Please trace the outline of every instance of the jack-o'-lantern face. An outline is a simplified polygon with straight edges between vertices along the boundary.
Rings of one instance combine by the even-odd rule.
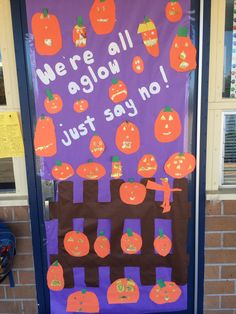
[[[86,289],[82,289],[82,291],[77,291],[69,295],[68,299],[67,300],[67,305],[66,312],[72,312],[95,313],[99,313],[99,302],[97,297],[95,293],[87,291]]]
[[[134,232],[129,228],[127,228],[127,232],[122,235],[121,242],[121,247],[124,253],[127,254],[135,254],[140,251],[140,250],[142,246],[142,239],[140,235],[135,232]]]
[[[72,36],[73,41],[76,47],[81,47],[81,48],[86,46],[86,40],[87,36],[86,32],[86,28],[83,23],[83,20],[81,16],[78,16],[77,20],[77,24],[74,26]]]
[[[175,140],[180,136],[182,127],[181,124],[180,117],[179,119],[179,114],[174,110],[171,107],[167,106],[159,113],[156,119],[154,129],[156,139],[161,142],[171,142]]]
[[[89,104],[87,100],[83,99],[79,99],[76,101],[75,102],[73,106],[74,111],[80,113],[81,113],[87,110],[89,106]]]
[[[55,291],[61,291],[64,287],[64,282],[63,269],[61,265],[58,261],[55,261],[49,268],[47,272],[47,284],[49,289]]]
[[[112,84],[109,89],[109,98],[110,98],[112,102],[117,103],[124,101],[127,97],[128,93],[127,87],[123,81],[115,79],[113,79],[112,82]]]
[[[76,169],[76,173],[81,177],[85,179],[92,180],[97,180],[103,177],[106,173],[106,171],[103,165],[99,163],[95,162],[94,162],[91,160],[89,160],[88,163],[82,164]]]
[[[105,145],[101,137],[96,134],[94,134],[90,141],[90,146],[89,146],[91,154],[96,158],[100,157],[103,153],[105,149]]]
[[[158,168],[158,166],[154,156],[151,154],[145,154],[140,160],[138,164],[138,171],[137,171],[139,175],[145,178],[150,178],[155,175],[156,172]]]
[[[47,89],[46,92],[47,96],[44,102],[44,106],[47,112],[51,114],[54,114],[60,112],[62,110],[63,104],[61,97],[57,94],[53,94],[51,90],[49,89]]]
[[[60,180],[66,180],[72,176],[74,175],[74,171],[72,167],[69,163],[61,162],[62,161],[57,161],[55,166],[52,169],[52,175],[55,179]]]
[[[156,285],[154,286],[150,292],[149,296],[152,301],[157,304],[163,304],[176,302],[179,298],[181,296],[182,292],[180,288],[176,283],[172,282],[165,281],[161,280],[158,280]]]
[[[116,19],[116,10],[115,1],[113,0],[94,0],[94,2],[90,10],[90,11],[89,15],[91,24],[96,34],[106,34],[111,33],[115,25]]]
[[[170,22],[177,22],[182,19],[183,12],[182,8],[178,1],[179,0],[170,0],[167,4],[165,9],[166,17]]]
[[[194,171],[196,163],[195,158],[192,154],[188,153],[174,153],[166,162],[164,168],[166,173],[174,178],[182,178]]]
[[[146,194],[146,189],[144,185],[140,183],[136,182],[134,182],[134,179],[129,179],[129,181],[127,182],[122,183],[120,187],[120,197],[123,202],[130,205],[137,205],[143,202],[145,198]]]
[[[124,121],[118,128],[116,134],[116,145],[118,149],[122,152],[126,154],[130,154],[134,153],[139,149],[140,145],[140,136],[138,127],[134,124],[128,121]]]
[[[87,255],[89,252],[89,246],[90,248],[89,242],[87,237],[84,233],[77,231],[69,231],[71,232],[67,232],[64,238],[64,247],[68,254],[75,257],[79,257]]]
[[[132,68],[135,73],[140,74],[144,71],[144,63],[141,57],[139,56],[135,56],[133,59],[132,64]]]
[[[137,285],[132,279],[128,278],[120,278],[113,282],[108,289],[107,294],[107,300],[109,304],[119,304],[136,303],[138,302],[140,294],[139,293],[139,289]]]

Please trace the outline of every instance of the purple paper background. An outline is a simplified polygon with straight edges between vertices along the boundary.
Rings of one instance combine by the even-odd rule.
[[[51,170],[57,160],[70,163],[74,169],[92,157],[89,151],[89,142],[93,134],[91,130],[84,136],[67,147],[61,143],[63,130],[76,127],[85,120],[87,115],[95,118],[96,131],[104,140],[106,147],[105,152],[97,161],[103,164],[107,171],[106,176],[99,181],[99,201],[110,201],[109,186],[112,156],[119,155],[123,166],[123,175],[122,179],[126,180],[131,177],[140,180],[137,170],[138,161],[145,154],[150,153],[154,155],[158,163],[158,170],[155,177],[158,182],[161,177],[166,177],[163,167],[165,162],[170,155],[178,151],[182,152],[188,150],[188,81],[189,73],[178,73],[170,68],[169,61],[169,51],[172,42],[177,33],[178,26],[185,26],[190,27],[189,13],[190,7],[190,0],[179,0],[184,12],[182,20],[178,23],[169,23],[165,17],[165,7],[168,0],[116,0],[116,24],[112,33],[107,35],[96,35],[92,29],[89,19],[89,12],[93,0],[39,0],[26,0],[29,30],[31,33],[31,19],[33,14],[41,11],[44,7],[57,16],[61,26],[63,45],[61,51],[54,56],[40,56],[35,52],[32,40],[30,54],[32,68],[37,116],[44,114],[53,118],[56,129],[58,152],[54,157],[41,159],[41,176],[46,179],[52,179]],[[98,83],[94,83],[94,91],[88,95],[80,91],[75,95],[69,94],[67,86],[70,81],[76,81],[82,89],[80,82],[80,77],[85,74],[91,77],[85,63],[80,60],[78,70],[74,71],[70,65],[69,58],[76,54],[82,56],[84,50],[92,50],[95,61],[91,66],[95,72],[100,66],[107,66],[108,62],[116,58],[120,67],[120,72],[116,77],[124,81],[128,89],[128,99],[132,99],[139,113],[135,117],[123,116],[115,119],[111,122],[106,122],[103,111],[114,106],[108,96],[108,91],[113,75],[104,80],[98,79]],[[182,287],[183,294],[177,303],[160,306],[156,305],[149,300],[148,294],[151,287],[141,287],[138,269],[127,268],[127,272],[140,286],[141,297],[137,304],[123,305],[108,305],[106,299],[106,290],[109,283],[109,269],[101,270],[103,280],[99,288],[88,288],[99,295],[101,313],[149,313],[161,311],[178,311],[187,307],[187,286]],[[176,141],[169,143],[159,143],[154,136],[154,122],[161,109],[167,105],[172,107],[179,113],[182,124],[182,134]],[[137,125],[140,131],[141,141],[141,147],[137,153],[130,155],[123,154],[115,146],[115,136],[117,127],[125,120],[129,120]],[[154,22],[158,31],[160,54],[158,58],[154,58],[148,54],[142,41],[141,34],[136,34],[139,23],[143,22],[145,16],[149,16]],[[69,294],[84,287],[83,271],[79,269],[74,269],[77,284],[74,289],[66,289],[61,292],[50,292],[52,313],[65,313],[66,299]],[[64,76],[57,76],[57,79],[46,86],[35,75],[36,68],[43,69],[45,62],[54,67],[57,62],[64,62],[68,74]],[[48,88],[61,95],[63,102],[63,111],[54,115],[48,114],[44,108],[45,90]],[[76,48],[72,41],[72,31],[78,15],[82,15],[87,31],[87,43],[86,48]],[[57,253],[57,221],[46,222],[48,250],[48,254]],[[160,84],[161,90],[159,94],[153,95],[148,100],[143,101],[137,89],[143,86],[148,87],[154,80]],[[123,51],[118,38],[118,31],[124,33],[125,28],[129,31],[134,47]],[[82,179],[75,174],[71,179],[74,183],[74,202],[82,201]],[[86,98],[91,106],[85,113],[76,113],[73,109],[73,104],[77,98]],[[138,75],[132,71],[132,58],[137,55],[141,55],[146,68],[142,74]],[[109,55],[107,48],[111,41],[117,42],[122,52],[114,56]],[[102,228],[108,237],[110,233],[110,221],[99,221],[98,233]],[[158,223],[158,227],[162,227],[168,236],[172,238],[171,226],[169,222]],[[156,269],[166,281],[170,279],[170,269],[160,269]],[[164,68],[169,83],[164,82],[159,69],[160,65]],[[74,219],[74,228],[83,228],[83,220]],[[130,222],[132,227],[140,232],[139,222]],[[156,192],[156,199],[160,201],[164,195],[160,192]],[[169,178],[171,186],[173,180]]]

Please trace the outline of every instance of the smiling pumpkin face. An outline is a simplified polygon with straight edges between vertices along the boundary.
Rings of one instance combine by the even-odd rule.
[[[138,127],[134,124],[128,121],[124,121],[117,129],[116,134],[116,145],[118,149],[122,152],[126,154],[130,154],[134,153],[139,149],[140,145],[140,135]]]
[[[97,297],[95,293],[93,292],[88,291],[85,289],[80,290],[82,291],[77,291],[69,295],[67,301],[67,305],[66,312],[74,312],[93,313],[99,313],[99,302]]]
[[[155,122],[154,131],[156,139],[160,142],[171,142],[175,140],[180,136],[182,128],[180,119],[179,115],[175,110],[168,106],[161,110],[161,111],[158,115]]]
[[[164,168],[166,173],[174,178],[180,179],[186,176],[192,172],[194,171],[196,163],[195,158],[192,154],[188,153],[176,153],[172,155],[171,155],[167,161],[166,162]]]
[[[158,168],[158,166],[154,156],[151,154],[145,154],[140,160],[138,164],[138,171],[137,171],[139,175],[145,178],[150,178],[155,175],[156,172]]]
[[[95,133],[92,138],[91,138],[89,147],[90,151],[94,158],[99,158],[103,153],[105,149],[105,145],[101,137],[99,136]]]
[[[138,286],[137,285],[132,279],[128,278],[120,278],[113,282],[109,287],[107,293],[107,298],[108,304],[122,304],[133,303],[137,303],[140,295]]]
[[[134,232],[129,228],[128,228],[126,233],[123,234],[121,238],[121,247],[124,253],[127,254],[135,254],[140,251],[140,250],[142,246],[142,239],[140,235],[135,232]]]
[[[89,242],[87,237],[84,233],[77,231],[69,231],[71,232],[67,232],[64,238],[64,247],[68,254],[75,257],[81,257],[87,255],[89,252],[89,246],[90,248]]]
[[[125,182],[121,184],[120,189],[120,197],[123,202],[130,205],[136,205],[141,203],[144,201],[146,194],[146,189],[144,185],[140,183],[136,182],[134,182],[134,179],[129,179],[129,182]]]
[[[91,160],[89,160],[88,163],[82,164],[76,169],[76,173],[81,177],[85,179],[92,180],[97,180],[103,177],[106,173],[106,171],[103,165],[99,163],[95,162],[94,162]]]

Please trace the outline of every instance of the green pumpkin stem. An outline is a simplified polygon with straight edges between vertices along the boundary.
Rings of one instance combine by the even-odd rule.
[[[178,36],[181,37],[187,37],[188,33],[188,28],[186,27],[178,27]]]
[[[47,8],[43,8],[43,16],[46,17],[48,16],[48,9]]]
[[[134,178],[130,178],[129,177],[128,182],[133,183],[135,181]]]
[[[165,236],[164,235],[163,229],[159,228],[159,235],[161,238]]]
[[[88,162],[89,163],[93,162],[93,159],[89,159]]]
[[[50,89],[47,89],[46,91],[47,97],[48,97],[50,101],[54,99],[52,92]]]
[[[113,85],[118,84],[118,79],[117,78],[113,78],[112,80],[112,84],[115,84]]]
[[[83,289],[81,290],[82,294],[85,294],[87,290],[85,289]]]
[[[133,236],[133,232],[131,228],[127,228],[127,232],[128,236]]]
[[[178,1],[179,0],[170,0],[170,2],[174,3]]]
[[[45,115],[43,113],[40,117],[41,120],[44,120],[45,119]]]
[[[161,287],[159,288],[164,288],[166,285],[162,279],[158,279],[160,280],[157,280],[157,284]]]
[[[100,0],[101,3],[107,1],[105,0]]]
[[[120,160],[119,156],[113,156],[112,158],[112,162],[120,162]]]
[[[182,152],[178,154],[179,157],[183,157],[184,155],[184,153]]]
[[[99,234],[99,236],[104,236],[104,231],[100,231]]]
[[[59,160],[57,160],[56,163],[57,166],[62,166],[62,162]]]
[[[172,112],[173,111],[171,107],[170,106],[166,106],[164,110],[164,112]]]
[[[146,16],[144,19],[146,23],[150,22],[150,18]]]
[[[52,265],[55,266],[59,266],[59,263],[57,259]]]
[[[76,231],[76,234],[79,234],[80,232],[81,231]]]
[[[79,27],[83,27],[84,25],[82,16],[78,16],[77,19],[77,24]]]

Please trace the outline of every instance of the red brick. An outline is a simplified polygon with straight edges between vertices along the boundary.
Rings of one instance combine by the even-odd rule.
[[[24,314],[31,314],[38,313],[37,304],[37,302],[35,301],[23,301]]]
[[[27,271],[19,270],[19,283],[22,284],[35,284],[35,276],[34,271]]]
[[[0,286],[0,299],[4,299],[5,297],[5,292],[4,287]]]
[[[232,266],[222,266],[221,277],[227,279],[235,279],[236,277],[236,265]]]
[[[16,286],[13,288],[9,287],[5,287],[7,296],[7,298],[12,299],[31,299],[35,298],[36,294],[35,286]]]
[[[205,279],[219,279],[220,274],[220,270],[219,266],[205,266]]]
[[[214,309],[216,310],[208,310],[204,311],[204,314],[235,314],[233,310],[218,310]]]
[[[205,284],[205,294],[223,294],[234,293],[235,284],[234,281],[206,281]]]
[[[204,307],[207,309],[215,309],[219,308],[220,302],[220,297],[218,296],[205,296],[204,301]]]
[[[30,238],[23,238],[25,239],[16,238],[16,241],[17,253],[32,253],[32,239]]]
[[[12,207],[0,207],[0,220],[7,221],[12,221],[13,219]]]
[[[234,217],[223,216],[221,217],[206,217],[206,230],[209,231],[235,231],[236,221],[236,216]]]
[[[230,263],[236,263],[236,249],[224,249],[226,250],[218,249],[220,250],[215,249],[211,250],[206,250],[205,253],[205,263],[210,264]]]
[[[236,233],[226,233],[228,234],[224,234],[223,237],[223,245],[226,247],[235,247],[236,249]],[[235,228],[236,230],[236,225]]]
[[[221,245],[221,234],[217,233],[206,233],[205,236],[205,246],[208,247],[220,247]]]
[[[29,217],[28,208],[27,206],[17,206],[19,207],[14,207],[12,208],[14,217],[15,222],[16,221],[29,221]]]
[[[236,295],[232,296],[222,296],[222,300],[221,303],[222,303],[221,307],[224,308],[229,308],[236,309]]]
[[[30,223],[28,222],[17,222],[9,224],[9,226],[14,234],[15,234],[16,237],[30,236],[31,235],[30,228]]]
[[[13,267],[14,269],[23,268],[32,268],[33,266],[33,260],[32,255],[16,255],[14,261]]]
[[[14,283],[17,284],[18,284],[18,278],[17,271],[13,271]],[[5,281],[1,282],[1,285],[5,285],[9,286],[10,282],[9,284],[9,277],[8,276],[3,280]]]
[[[224,201],[224,214],[227,215],[236,215],[236,201],[234,200],[227,200],[229,201]]]
[[[206,204],[206,214],[207,216],[214,215],[220,215],[221,213],[221,202],[217,202],[207,201]]]
[[[17,314],[22,313],[21,305],[21,301],[15,301],[14,299],[14,302],[5,300],[7,301],[0,301],[0,313],[9,314]]]

